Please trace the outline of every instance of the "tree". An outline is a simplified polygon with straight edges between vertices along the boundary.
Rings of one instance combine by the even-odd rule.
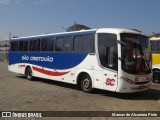
[[[74,31],[85,30],[92,29],[89,27],[84,25],[78,24],[75,23],[75,24],[66,29],[66,32]]]

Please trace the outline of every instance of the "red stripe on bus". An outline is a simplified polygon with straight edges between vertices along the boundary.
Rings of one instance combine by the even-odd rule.
[[[27,65],[19,65],[19,67],[25,67]]]
[[[70,72],[71,71],[67,72],[55,72],[46,70],[32,66],[34,67],[32,67],[33,69],[34,70],[41,73],[52,76],[61,76],[66,74]]]

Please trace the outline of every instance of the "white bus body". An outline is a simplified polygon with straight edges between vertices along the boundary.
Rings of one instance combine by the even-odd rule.
[[[19,38],[15,38],[10,41],[9,64],[9,70],[13,72],[22,74],[26,75],[28,79],[31,79],[33,76],[43,78],[64,82],[79,85],[83,91],[87,92],[91,92],[93,87],[94,88],[122,93],[127,93],[144,91],[150,88],[151,82],[152,73],[151,72],[151,60],[149,42],[147,37],[138,32],[131,30],[126,29],[106,28],[101,28],[99,29],[85,30],[81,31],[60,33],[26,37]]]

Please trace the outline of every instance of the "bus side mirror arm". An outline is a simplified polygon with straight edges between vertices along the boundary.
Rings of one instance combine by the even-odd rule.
[[[119,60],[124,60],[125,58],[118,57]]]
[[[126,46],[126,43],[125,43],[121,41],[117,40],[117,43],[122,44]]]

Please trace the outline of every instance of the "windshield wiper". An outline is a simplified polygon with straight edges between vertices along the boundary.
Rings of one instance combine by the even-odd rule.
[[[147,64],[147,60],[143,59],[147,68],[148,72],[149,71],[151,70],[148,63]]]

